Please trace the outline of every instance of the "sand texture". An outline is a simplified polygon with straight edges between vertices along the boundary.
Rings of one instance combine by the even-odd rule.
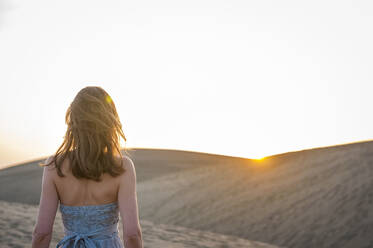
[[[254,248],[275,248],[277,247],[259,242],[254,242],[234,236],[217,234],[210,232],[206,232],[178,226],[160,224],[155,226],[151,221],[141,220],[144,247],[162,247],[166,248],[199,247],[204,247],[208,248],[219,247]],[[38,210],[37,206],[33,205],[0,201],[0,240],[1,248],[14,247],[12,248],[30,247],[31,232],[34,225]],[[53,236],[50,247],[55,247],[63,236],[63,226],[60,213],[58,212],[55,219]],[[119,235],[123,241],[122,226],[119,224]]]

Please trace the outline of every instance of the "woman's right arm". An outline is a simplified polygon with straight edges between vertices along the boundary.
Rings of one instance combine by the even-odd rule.
[[[120,177],[120,181],[119,185],[118,196],[119,209],[122,220],[123,228],[123,234],[124,244],[126,248],[143,248],[142,237],[142,233],[139,221],[138,209],[136,189],[136,173],[134,165],[132,160],[124,155],[123,159],[124,167],[126,170]]]

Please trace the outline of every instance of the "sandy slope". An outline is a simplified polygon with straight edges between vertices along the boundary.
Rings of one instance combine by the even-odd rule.
[[[154,223],[157,227],[161,224],[178,226],[236,236],[246,239],[259,241],[279,246],[304,248],[311,247],[373,247],[373,168],[373,142],[359,143],[276,155],[259,162],[252,160],[178,151],[138,149],[131,152],[136,168],[138,179],[138,195],[140,219]],[[38,204],[40,195],[41,170],[36,165],[29,164],[24,166],[0,170],[0,200]]]
[[[175,224],[198,229],[233,235],[287,247],[373,247],[373,142],[283,154],[271,157],[261,162],[246,161],[218,164],[211,166],[197,168],[179,173],[170,174],[143,182],[138,188],[140,199],[140,212],[142,217],[157,223]]]
[[[211,232],[206,232],[170,225],[157,225],[145,220],[141,220],[141,224],[144,241],[144,247],[155,248],[171,248],[194,247],[200,247],[211,248],[215,247],[260,248],[275,248],[277,247],[258,242],[253,242],[233,236],[216,234]],[[0,244],[2,248],[13,247],[30,247],[31,233],[34,225],[38,210],[37,206],[33,205],[5,202],[7,201],[0,201]],[[55,247],[63,236],[63,225],[59,211],[55,221],[52,241],[50,247]],[[119,225],[120,238],[123,240],[122,233],[122,226]]]

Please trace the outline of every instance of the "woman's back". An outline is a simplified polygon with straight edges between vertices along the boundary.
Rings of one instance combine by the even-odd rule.
[[[60,203],[70,206],[76,206],[97,205],[110,203],[118,201],[119,182],[120,176],[116,177],[112,177],[111,175],[106,173],[102,175],[102,181],[100,182],[83,178],[78,179],[74,177],[71,171],[69,160],[66,158],[61,167],[63,173],[67,177],[59,177],[56,172],[54,181],[59,195]],[[123,159],[123,163],[128,163],[128,158]]]
[[[86,245],[81,247],[123,247],[118,234],[119,212],[123,220],[123,236],[125,240],[130,242],[134,235],[138,235],[139,228],[137,208],[136,190],[135,186],[136,178],[133,162],[130,158],[123,156],[123,165],[126,171],[121,176],[113,177],[106,173],[102,175],[101,183],[93,180],[75,178],[71,171],[69,162],[67,158],[61,167],[65,177],[60,177],[55,173],[54,180],[60,201],[60,210],[64,226],[65,236],[58,244],[62,247],[80,247],[79,243]]]

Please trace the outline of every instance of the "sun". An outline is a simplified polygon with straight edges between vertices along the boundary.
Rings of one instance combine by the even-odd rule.
[[[266,159],[266,157],[261,157],[259,158],[254,158],[254,160],[258,161],[262,161]]]

